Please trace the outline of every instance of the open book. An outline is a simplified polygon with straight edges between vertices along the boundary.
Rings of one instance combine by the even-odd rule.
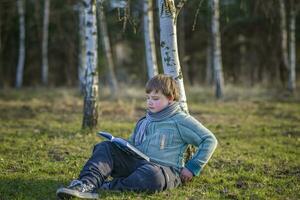
[[[97,133],[98,135],[103,137],[107,139],[113,143],[119,148],[130,155],[136,156],[136,157],[144,159],[148,161],[150,161],[150,158],[135,147],[129,143],[129,142],[124,139],[118,137],[114,137],[114,136],[107,132],[103,132],[101,131]]]

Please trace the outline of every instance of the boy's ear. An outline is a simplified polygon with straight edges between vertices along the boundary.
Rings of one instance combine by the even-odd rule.
[[[172,96],[168,96],[168,100],[170,101],[174,101],[174,97]]]

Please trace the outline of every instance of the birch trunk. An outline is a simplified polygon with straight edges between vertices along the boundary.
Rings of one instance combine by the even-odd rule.
[[[19,55],[17,68],[16,75],[16,88],[18,88],[22,87],[23,81],[23,74],[25,58],[25,28],[24,5],[25,5],[23,0],[17,0],[17,4],[19,17]]]
[[[48,40],[49,26],[49,22],[50,0],[45,0],[44,3],[44,11],[43,28],[43,32],[42,51],[42,83],[45,85],[49,84],[48,83]]]
[[[156,57],[154,33],[153,11],[153,0],[144,0],[144,4],[143,8],[144,10],[144,14],[143,18],[144,20],[144,31],[146,59],[149,80],[153,77],[158,74],[157,57]]]
[[[238,73],[237,74],[236,78],[238,82],[242,81],[243,79],[247,80],[245,75],[249,76],[249,71],[246,65],[247,61],[246,60],[246,48],[245,44],[246,40],[245,36],[242,34],[241,33],[238,37],[239,49],[239,67],[236,73]],[[251,85],[255,83],[255,80],[252,80],[250,81]],[[255,69],[256,68],[252,67],[252,73],[250,74],[253,74],[253,72]],[[247,82],[249,82],[248,80]]]
[[[105,56],[107,61],[109,85],[111,91],[111,95],[112,97],[116,97],[118,93],[118,87],[117,80],[115,75],[113,58],[112,57],[112,52],[109,38],[108,34],[107,27],[106,19],[103,7],[103,3],[101,2],[97,4],[99,9],[98,12],[98,17],[100,24],[101,36],[103,44]]]
[[[176,9],[174,4],[174,0],[158,0],[159,13],[160,31],[160,45],[162,61],[163,65],[164,73],[173,77],[176,81],[178,85],[180,93],[180,97],[179,102],[183,110],[188,113],[188,109],[186,99],[185,89],[184,88],[183,77],[180,65],[178,51],[177,40],[176,17]]]
[[[216,91],[215,92],[216,96],[218,99],[223,97],[224,80],[223,75],[222,65],[221,44],[221,39],[219,23],[219,15],[220,17],[219,10],[219,0],[213,0],[211,1],[212,11],[212,38],[213,58],[214,78]]]
[[[296,88],[296,42],[295,38],[296,22],[296,14],[294,2],[293,0],[290,0],[291,4],[290,9],[290,20],[289,25],[290,33],[289,42],[290,52],[289,65],[290,63],[289,72],[289,76],[288,87],[289,91],[294,92]]]
[[[3,75],[2,59],[2,28],[1,30],[2,26],[2,20],[0,17],[0,88],[2,88],[4,84]]]
[[[213,74],[212,57],[212,53],[211,42],[208,42],[208,45],[206,51],[206,75],[205,80],[206,84],[211,86],[213,81]],[[210,36],[209,39],[211,38]]]
[[[85,14],[86,18],[85,19],[85,27],[86,49],[86,60],[85,83],[84,98],[83,121],[82,128],[92,128],[96,127],[98,119],[98,84],[97,61],[97,37],[96,14],[96,0],[84,0]]]
[[[279,0],[280,6],[280,25],[281,43],[281,79],[284,84],[285,84],[286,76],[286,72],[289,68],[288,53],[288,49],[287,44],[288,46],[287,35],[288,35],[287,30],[286,13],[285,4],[285,0]]]
[[[79,88],[81,93],[84,94],[85,83],[85,79],[86,61],[86,57],[85,50],[86,52],[85,35],[85,11],[83,6],[82,3],[78,3],[75,8],[78,12],[79,28],[78,26],[79,32],[79,42],[78,47],[79,45],[78,62],[78,76]]]

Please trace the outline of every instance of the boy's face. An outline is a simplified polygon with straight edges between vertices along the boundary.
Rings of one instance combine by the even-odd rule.
[[[162,110],[169,105],[172,101],[172,99],[170,99],[164,95],[163,95],[161,91],[155,92],[157,91],[151,91],[150,93],[146,94],[147,100],[147,106],[148,110],[152,112],[152,113],[156,113]]]

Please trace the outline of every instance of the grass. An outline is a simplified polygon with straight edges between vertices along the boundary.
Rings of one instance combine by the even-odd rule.
[[[285,94],[258,89],[245,91],[238,88],[227,88],[225,101],[215,101],[211,91],[206,89],[192,88],[187,91],[189,103],[190,113],[216,134],[219,141],[219,145],[214,155],[201,175],[195,178],[189,183],[177,189],[154,194],[134,193],[100,192],[101,197],[105,199],[239,199],[300,199],[300,99],[298,94],[294,97],[289,97]],[[90,155],[93,145],[102,140],[96,136],[94,131],[81,131],[82,109],[82,99],[75,89],[44,89],[0,90],[0,200],[23,199],[56,199],[55,192],[58,187],[68,184],[70,180],[76,178],[82,166]],[[128,90],[126,95],[122,95],[122,100],[116,101],[109,100],[107,96],[101,97],[100,104],[101,112],[97,129],[110,131],[119,136],[126,137],[130,134],[137,119],[143,115],[143,91]]]

